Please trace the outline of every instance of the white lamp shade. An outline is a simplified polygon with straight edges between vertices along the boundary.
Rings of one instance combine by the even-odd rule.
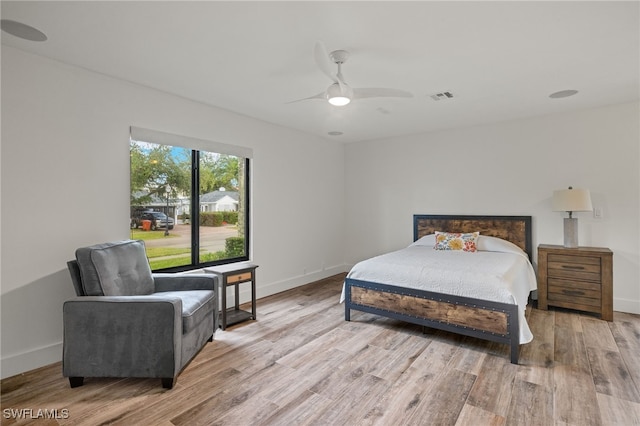
[[[585,211],[592,211],[593,209],[589,190],[581,189],[568,189],[564,190],[558,190],[553,193],[552,205],[553,211],[564,211],[568,212]]]

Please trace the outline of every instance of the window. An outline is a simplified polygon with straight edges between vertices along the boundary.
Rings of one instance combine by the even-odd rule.
[[[132,127],[130,142],[130,226],[131,238],[144,240],[151,267],[153,271],[178,271],[248,259],[249,247],[249,190],[248,186],[250,149],[194,139]],[[205,150],[205,146],[214,148]]]

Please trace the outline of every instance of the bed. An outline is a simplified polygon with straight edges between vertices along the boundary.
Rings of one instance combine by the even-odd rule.
[[[511,362],[517,365],[520,344],[529,342],[533,337],[525,319],[524,313],[530,292],[536,288],[535,274],[531,263],[532,243],[531,216],[490,216],[414,215],[414,243],[407,248],[360,262],[353,267],[345,279],[342,298],[345,304],[345,321],[351,321],[351,310],[360,311],[509,345]],[[479,232],[478,251],[474,253],[450,252],[443,256],[443,251],[433,250],[430,238],[436,231],[464,233]],[[454,271],[456,278],[450,278],[440,270],[434,271],[415,261],[429,263],[428,257],[437,254],[437,268],[451,268],[450,262],[466,262]],[[501,281],[506,289],[495,289],[494,282]],[[515,263],[504,266],[499,257]],[[463,284],[454,288],[447,281]],[[502,246],[509,249],[512,254],[503,253]]]

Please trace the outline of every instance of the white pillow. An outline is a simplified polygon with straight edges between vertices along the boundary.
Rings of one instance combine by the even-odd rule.
[[[495,237],[488,236],[484,235],[480,235],[476,243],[477,250],[482,251],[487,251],[502,252],[513,253],[523,255],[527,258],[527,255],[521,248],[514,244],[508,241]]]
[[[435,245],[435,234],[429,234],[422,237],[410,245],[413,246],[425,246],[434,247]]]

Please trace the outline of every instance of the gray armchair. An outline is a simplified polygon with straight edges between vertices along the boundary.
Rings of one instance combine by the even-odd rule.
[[[83,385],[84,377],[120,377],[161,378],[163,388],[172,388],[179,373],[207,342],[212,340],[217,326],[218,310],[216,276],[206,274],[152,274],[142,240],[128,240],[82,248],[76,250],[76,259],[67,263],[78,298],[65,301],[63,308],[63,376],[68,377],[72,388]]]

